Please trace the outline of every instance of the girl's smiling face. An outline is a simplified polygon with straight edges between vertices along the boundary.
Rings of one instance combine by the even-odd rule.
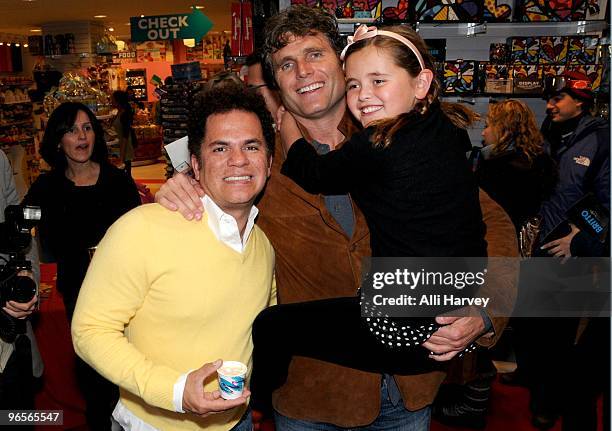
[[[387,50],[378,48],[374,46],[368,46],[349,55],[345,62],[347,97],[347,103],[351,112],[361,123],[365,127],[374,121],[392,118],[412,110],[417,99],[426,96],[429,84],[424,94],[420,91],[417,78],[412,77],[404,68],[398,66],[393,59],[387,54]]]

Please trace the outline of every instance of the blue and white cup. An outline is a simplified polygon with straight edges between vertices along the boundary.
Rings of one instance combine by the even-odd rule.
[[[248,369],[246,365],[238,361],[223,361],[222,366],[217,370],[219,387],[222,399],[234,399],[238,398],[242,395],[245,385],[245,377]]]

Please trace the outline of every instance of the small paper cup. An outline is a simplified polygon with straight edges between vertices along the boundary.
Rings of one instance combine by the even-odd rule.
[[[247,371],[247,366],[241,362],[235,361],[224,361],[221,367],[217,370],[219,387],[222,399],[235,399],[240,397],[243,392],[245,384],[245,378]]]

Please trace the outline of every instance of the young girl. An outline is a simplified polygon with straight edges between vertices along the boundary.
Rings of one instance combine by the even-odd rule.
[[[439,85],[434,77],[432,60],[423,41],[413,30],[402,26],[390,27],[385,30],[361,26],[340,56],[345,62],[348,108],[366,129],[354,135],[341,148],[324,155],[318,155],[313,147],[302,137],[293,117],[287,113],[282,118],[280,132],[287,156],[281,171],[310,193],[334,194],[349,193],[365,215],[370,230],[372,257],[462,257],[487,255],[477,186],[465,155],[470,148],[470,141],[465,128],[476,116],[470,111],[457,105],[441,104],[438,99]],[[254,323],[253,338],[255,349],[253,355],[252,406],[266,411],[269,407],[271,391],[283,383],[292,355],[307,356],[367,371],[395,374],[416,374],[430,371],[438,366],[421,346],[439,327],[433,319],[361,318],[359,296],[276,306],[262,312]]]

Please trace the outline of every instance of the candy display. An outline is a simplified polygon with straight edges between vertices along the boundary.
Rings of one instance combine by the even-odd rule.
[[[110,113],[110,103],[109,96],[98,88],[94,87],[91,80],[75,72],[66,72],[61,79],[58,87],[55,91],[51,91],[44,99],[43,106],[48,115],[60,104],[67,101],[79,101],[89,107],[92,111],[98,115],[104,115]]]
[[[568,53],[567,62],[572,65],[585,64],[592,64],[596,63],[597,55],[597,51],[599,40],[597,37],[570,37],[568,40]]]
[[[469,61],[458,60],[454,61],[448,61],[444,63],[443,70],[443,88],[445,93],[450,94],[461,93],[461,94],[474,92],[476,90],[475,86],[476,82],[476,75],[475,71],[476,65],[476,61]]]
[[[485,84],[484,89],[485,93],[500,94],[508,94],[512,93],[512,81],[509,70],[509,66],[505,64],[499,64],[489,63],[484,65],[484,77]]]
[[[568,48],[568,38],[560,37],[544,36],[546,37],[540,37],[539,64],[564,64],[567,58]]]
[[[542,74],[542,66],[536,65],[521,65],[513,65],[513,92],[516,94],[541,94],[543,89]]]
[[[511,47],[506,43],[491,43],[489,50],[489,61],[492,63],[497,63],[501,64],[508,63],[510,59],[510,55]]]
[[[511,60],[513,63],[528,64],[538,64],[538,59],[540,47],[540,39],[537,37],[515,37],[511,39]]]
[[[542,68],[542,74],[543,78],[549,77],[562,76],[566,69],[566,65],[543,65]]]

